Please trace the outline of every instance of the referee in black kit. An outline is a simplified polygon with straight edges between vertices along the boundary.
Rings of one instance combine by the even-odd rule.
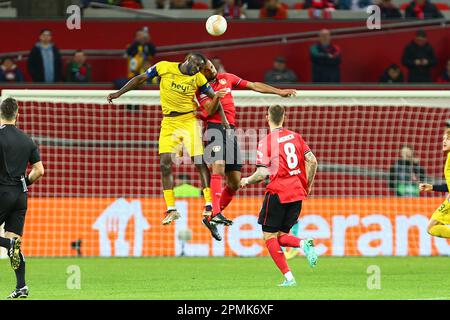
[[[6,98],[0,105],[0,225],[5,224],[5,237],[0,237],[0,246],[6,248],[11,261],[11,265],[16,274],[17,282],[16,288],[7,298],[11,299],[20,298],[27,298],[29,290],[25,282],[25,259],[20,249],[27,207],[27,187],[42,177],[44,173],[44,168],[42,164],[37,146],[30,137],[16,127],[16,123],[19,115],[17,101],[12,98]],[[32,164],[32,169],[29,175],[25,176],[28,163]]]

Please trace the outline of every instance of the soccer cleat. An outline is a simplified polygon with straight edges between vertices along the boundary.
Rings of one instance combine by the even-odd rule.
[[[21,259],[20,258],[20,253],[21,239],[19,238],[14,238],[12,239],[11,240],[11,245],[9,250],[8,251],[8,255],[10,259],[12,269],[15,270],[19,269]]]
[[[226,226],[231,226],[233,223],[233,221],[226,218],[222,213],[219,213],[211,219],[211,221],[217,224],[222,224]]]
[[[305,239],[303,244],[303,248],[302,248],[308,261],[311,268],[313,268],[317,265],[318,257],[318,256],[315,250],[314,245],[313,239],[309,238],[307,239]]]
[[[167,225],[171,223],[171,222],[176,220],[180,218],[180,215],[176,209],[171,209],[173,210],[168,210],[166,213],[166,217],[162,220],[163,225]]]
[[[15,289],[6,299],[14,299],[23,298],[27,298],[29,294],[29,290],[27,286],[23,286],[25,287],[19,289]]]
[[[221,241],[222,239],[221,235],[220,235],[216,226],[213,222],[208,221],[208,218],[206,217],[202,219],[203,224],[210,230],[212,237],[218,241]]]
[[[203,217],[210,217],[212,215],[213,211],[213,209],[211,205],[206,205],[202,214]]]
[[[282,287],[289,287],[296,286],[297,284],[295,280],[296,279],[293,279],[289,281],[288,280],[284,280],[283,283],[282,283],[277,286]]]

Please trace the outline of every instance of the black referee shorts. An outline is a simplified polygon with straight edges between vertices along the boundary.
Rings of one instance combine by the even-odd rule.
[[[14,233],[18,235],[22,236],[27,208],[27,193],[23,191],[22,186],[0,186],[0,225],[5,224],[5,231]]]
[[[222,124],[212,123],[208,123],[206,133],[207,141],[204,154],[204,159],[207,164],[211,164],[219,160],[225,160],[225,172],[234,171],[241,171],[243,163],[240,149],[235,132],[235,127],[231,126],[232,129],[226,130],[223,128]]]
[[[275,233],[276,232],[281,231],[285,233],[289,233],[290,229],[296,224],[301,211],[302,205],[302,201],[299,201],[281,204],[278,194],[272,194],[266,193],[262,207],[259,216],[258,223],[262,225],[262,230],[265,232]]]

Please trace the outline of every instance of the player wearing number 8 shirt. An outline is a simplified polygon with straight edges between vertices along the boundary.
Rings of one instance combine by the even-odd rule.
[[[269,108],[267,118],[271,132],[258,143],[257,158],[256,162],[257,168],[256,172],[250,177],[241,179],[241,187],[260,182],[270,175],[270,181],[266,188],[265,198],[259,216],[258,223],[261,224],[265,242],[272,259],[283,274],[285,279],[281,286],[295,286],[296,282],[290,270],[281,247],[302,248],[311,267],[315,266],[317,262],[317,254],[315,253],[313,239],[302,240],[289,233],[291,228],[296,224],[302,207],[302,201],[306,199],[311,190],[317,168],[317,161],[314,155],[300,134],[283,128],[285,110],[282,106],[276,105]]]

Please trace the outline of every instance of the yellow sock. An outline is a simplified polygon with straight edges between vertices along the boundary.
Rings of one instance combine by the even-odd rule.
[[[174,193],[172,189],[167,189],[169,190],[163,190],[164,198],[166,203],[167,209],[168,210],[176,209],[175,208],[175,198]]]
[[[205,205],[212,205],[212,202],[211,191],[209,187],[203,189],[203,193],[205,202]]]
[[[434,236],[445,238],[450,238],[450,227],[445,225],[436,225],[431,228],[430,229],[430,234]]]

